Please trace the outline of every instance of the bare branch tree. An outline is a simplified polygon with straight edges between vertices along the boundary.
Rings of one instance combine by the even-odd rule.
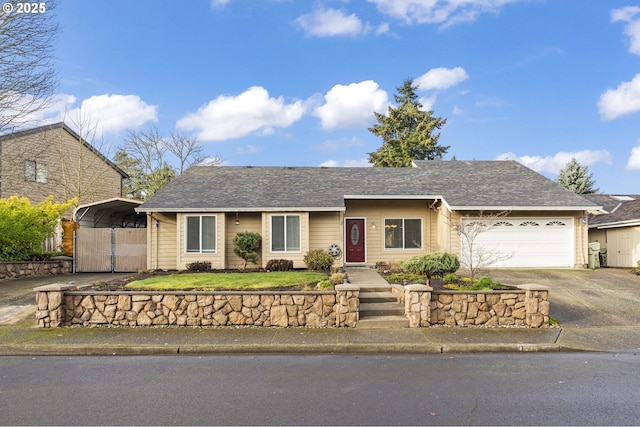
[[[178,174],[182,174],[185,169],[192,164],[198,163],[204,160],[203,150],[196,137],[186,135],[179,132],[174,133],[172,132],[166,142],[166,149],[178,159]]]
[[[461,255],[460,262],[462,267],[467,271],[471,281],[479,274],[481,270],[486,269],[500,262],[511,258],[514,254],[500,252],[498,248],[486,246],[478,241],[479,236],[490,229],[508,215],[510,211],[502,211],[502,212],[486,214],[482,212],[474,216],[467,216],[461,219],[458,231],[461,238]]]
[[[47,106],[51,99],[57,84],[57,77],[54,65],[54,42],[59,31],[54,12],[57,0],[50,0],[45,3],[25,3],[13,1],[5,2],[0,13],[0,132],[12,130],[34,120],[33,114]],[[27,4],[31,7],[44,8],[36,13],[17,13],[19,8]]]

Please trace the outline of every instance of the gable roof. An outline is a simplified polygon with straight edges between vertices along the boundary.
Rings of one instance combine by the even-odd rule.
[[[53,131],[57,129],[61,129],[67,132],[75,139],[79,141],[88,149],[98,156],[102,160],[119,173],[123,179],[129,178],[129,175],[125,172],[93,146],[62,121],[57,123],[46,125],[2,135],[0,135],[0,142],[48,131]]]
[[[589,228],[606,228],[626,226],[635,226],[640,225],[640,196],[636,195],[613,195],[596,194],[592,195],[585,195],[584,197],[593,202],[602,205],[607,214],[594,216],[589,219]]]
[[[453,210],[594,210],[600,207],[514,161],[432,161],[416,162],[415,168],[254,167],[193,166],[162,189],[136,210],[141,211],[191,212],[196,211],[279,211],[288,210],[317,211],[345,211],[345,199],[441,199]]]

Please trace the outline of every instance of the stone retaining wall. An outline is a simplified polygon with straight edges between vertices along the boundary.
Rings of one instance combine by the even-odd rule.
[[[348,285],[337,285],[335,292],[185,292],[181,293],[169,292],[93,292],[78,290],[72,285],[53,284],[36,288],[37,317],[38,327],[85,326],[109,325],[114,326],[233,326],[250,325],[266,327],[356,327],[359,315],[359,288]]]
[[[69,274],[73,272],[73,259],[70,257],[59,257],[49,261],[36,261],[14,262],[0,262],[0,281],[5,280],[26,277],[32,277],[65,274]]]
[[[499,291],[441,291],[433,292],[432,288],[424,285],[406,285],[404,298],[405,313],[409,320],[411,327],[424,327],[432,325],[465,326],[525,326],[533,328],[549,327],[549,311],[548,288],[537,284],[516,285],[513,290]]]

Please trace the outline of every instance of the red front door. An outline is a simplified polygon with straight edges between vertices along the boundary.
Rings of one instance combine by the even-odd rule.
[[[365,234],[364,219],[347,219],[345,232],[346,236],[346,263],[365,263]]]

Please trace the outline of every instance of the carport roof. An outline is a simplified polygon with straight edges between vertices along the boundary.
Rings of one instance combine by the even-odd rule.
[[[312,211],[345,210],[345,199],[441,199],[453,210],[499,209],[522,210],[595,210],[600,207],[515,161],[501,160],[497,161],[417,161],[414,168],[258,167],[193,166],[159,191],[136,210],[143,212],[161,211],[170,212],[218,211],[266,211],[301,210]]]

